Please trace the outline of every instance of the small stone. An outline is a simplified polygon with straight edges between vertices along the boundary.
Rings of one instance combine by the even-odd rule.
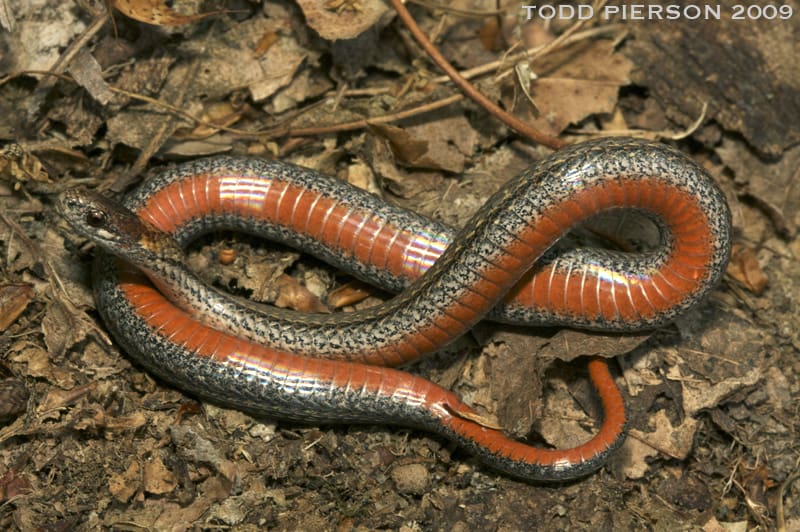
[[[426,468],[421,464],[409,464],[405,465],[400,465],[394,468],[391,473],[391,477],[400,493],[419,495],[424,493],[428,484],[429,474]]]

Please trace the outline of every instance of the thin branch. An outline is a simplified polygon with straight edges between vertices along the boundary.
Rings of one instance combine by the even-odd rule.
[[[297,137],[300,136],[312,136],[337,132],[361,129],[374,124],[390,123],[445,107],[464,98],[461,94],[457,94],[432,102],[428,103],[409,109],[387,115],[327,126],[323,126],[292,129],[288,126],[272,130],[267,136],[276,137],[285,135]]]
[[[157,152],[172,133],[172,127],[175,122],[175,115],[171,114],[164,114],[165,118],[154,133],[146,146],[141,150],[139,155],[131,168],[116,180],[111,186],[111,191],[120,192],[133,182],[136,177],[145,169],[151,157]],[[194,79],[199,68],[199,62],[195,61],[190,64],[176,88],[175,100],[180,106],[184,102],[189,86]]]
[[[457,71],[438,50],[417,25],[410,13],[405,7],[401,0],[390,0],[398,15],[414,38],[431,58],[452,80],[466,95],[485,109],[503,123],[537,143],[556,149],[561,148],[567,144],[563,141],[541,132],[502,109],[477,90],[464,78]]]
[[[382,116],[331,125],[294,129],[288,124],[273,126],[266,129],[251,131],[232,128],[204,120],[163,101],[135,93],[109,85],[108,87],[112,92],[153,105],[198,124],[210,128],[227,132],[242,138],[273,138],[283,136],[308,136],[354,130],[364,128],[371,124],[388,123],[440,109],[460,100],[464,97],[459,94],[450,96],[436,101],[423,104],[406,110]],[[54,76],[67,81],[75,83],[74,79],[68,75],[51,73],[46,71],[25,71],[16,73],[0,80],[1,85],[16,77],[23,75],[41,75]],[[317,105],[323,105],[323,101],[305,108],[300,112],[285,122],[291,122]]]
[[[109,85],[109,90],[132,99],[153,105],[200,125],[218,131],[223,131],[242,138],[272,138],[284,135],[299,137],[356,130],[375,123],[389,123],[435,110],[461,100],[462,96],[452,96],[399,112],[377,117],[349,122],[329,125],[294,129],[289,124],[296,119],[316,107],[325,104],[324,99],[302,109],[285,120],[283,125],[275,125],[261,130],[244,130],[210,122],[160,100]],[[538,57],[546,46],[551,52],[555,47],[548,45],[535,46],[499,60],[494,61],[460,72],[463,77],[470,79],[494,70],[505,64],[512,63],[531,56]],[[559,45],[562,46],[599,35],[619,30],[619,25],[609,25],[575,33],[560,41]],[[29,70],[14,73],[0,79],[0,86],[21,75],[41,75],[58,78],[75,84],[73,77],[52,71]],[[363,89],[350,89],[338,94],[351,97],[372,96],[391,93],[394,89],[390,87],[376,87]],[[444,75],[431,79],[435,83],[442,83],[450,80],[448,76]]]
[[[107,334],[95,323],[79,311],[71,299],[58,273],[47,256],[37,244],[29,238],[18,224],[0,211],[0,221],[8,227],[17,237],[30,254],[43,266],[45,274],[56,304],[60,306],[66,316],[74,322],[70,324],[77,330],[77,326],[74,321],[74,317],[78,315],[81,323],[88,323],[88,327],[106,344],[111,345],[111,341]]]
[[[540,50],[531,55],[531,60],[545,55],[555,49],[560,47],[570,39],[578,30],[584,26],[589,19],[579,19],[556,38],[543,46]],[[593,13],[599,13],[607,2],[607,0],[595,0],[593,7]]]

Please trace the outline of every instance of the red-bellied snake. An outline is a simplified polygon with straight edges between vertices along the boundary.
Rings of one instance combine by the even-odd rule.
[[[606,139],[584,143],[559,151],[513,179],[487,201],[460,233],[387,203],[337,180],[291,164],[232,157],[218,157],[180,165],[154,176],[125,198],[124,207],[84,189],[67,190],[58,201],[59,210],[78,232],[100,245],[93,274],[96,305],[115,338],[132,357],[163,379],[203,397],[263,415],[317,423],[343,422],[392,423],[430,430],[456,441],[494,468],[519,478],[560,481],[596,470],[622,441],[626,419],[623,399],[603,359],[589,361],[590,376],[605,409],[601,430],[588,442],[568,450],[538,449],[506,437],[501,431],[481,425],[479,415],[452,393],[425,379],[384,366],[402,364],[448,344],[485,316],[512,323],[552,324],[620,331],[651,328],[667,322],[699,301],[720,279],[730,255],[730,213],[721,191],[696,164],[676,150],[660,144],[630,139]],[[307,251],[366,280],[401,294],[383,305],[350,313],[308,315],[235,301],[204,284],[184,266],[183,246],[200,235],[221,228],[261,234]],[[662,234],[659,247],[649,252],[625,253],[587,249],[546,253],[570,228],[592,216],[613,209],[634,209],[651,218]]]

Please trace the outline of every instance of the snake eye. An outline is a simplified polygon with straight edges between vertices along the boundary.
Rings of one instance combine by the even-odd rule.
[[[87,212],[85,216],[85,220],[88,225],[95,228],[99,228],[104,226],[107,221],[107,217],[106,213],[100,210],[94,209]]]

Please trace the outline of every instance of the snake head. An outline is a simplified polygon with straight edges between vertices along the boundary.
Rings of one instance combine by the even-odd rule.
[[[89,239],[111,254],[119,256],[136,265],[145,268],[157,260],[182,260],[183,252],[180,247],[170,235],[160,231],[138,217],[122,205],[91,190],[84,188],[74,188],[64,192],[59,196],[56,207],[61,216],[81,235]]]

